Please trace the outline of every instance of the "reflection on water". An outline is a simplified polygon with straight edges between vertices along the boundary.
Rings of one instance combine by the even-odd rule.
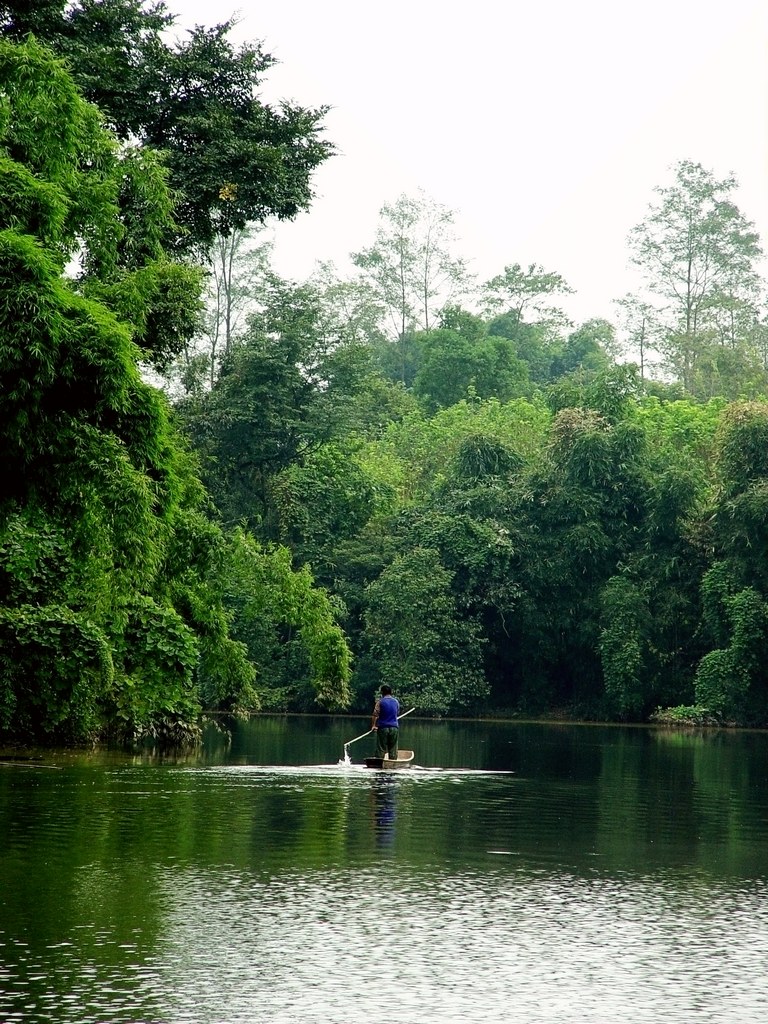
[[[381,978],[396,978],[398,1020],[469,1021],[587,1022],[764,1021],[767,1010],[764,968],[768,947],[767,889],[763,883],[725,894],[678,877],[634,880],[495,870],[453,873],[328,870],[310,874],[289,872],[266,878],[232,871],[200,872],[190,868],[159,870],[154,882],[163,917],[163,940],[152,950],[138,942],[116,944],[108,934],[77,935],[34,956],[28,948],[13,950],[17,1012],[4,1009],[4,1021],[201,1021],[237,1024],[256,1021],[344,1022],[359,1014],[379,1019]]]
[[[337,762],[349,731],[344,722],[279,719],[254,722],[228,744],[213,743],[200,758],[165,762],[100,755],[64,755],[0,769],[0,1022],[66,1024],[252,1024],[260,1021],[335,1024],[381,1016],[382,978],[395,979],[393,1013],[398,1021],[514,1021],[532,1024],[763,1022],[768,1012],[768,829],[767,738],[763,733],[703,736],[635,730],[413,722],[408,733],[421,767],[387,774]]]
[[[377,846],[380,848],[393,847],[395,835],[397,777],[390,773],[382,772],[371,782],[370,790],[373,807],[373,817]]]

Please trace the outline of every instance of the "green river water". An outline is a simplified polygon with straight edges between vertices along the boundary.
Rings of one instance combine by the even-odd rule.
[[[396,772],[372,772],[359,764],[374,746],[369,737],[349,747],[353,764],[343,764],[344,743],[367,729],[365,718],[263,717],[236,726],[230,741],[211,729],[201,750],[183,757],[115,752],[4,752],[0,765],[0,1018],[1,1024],[291,1024],[462,1022],[549,1024],[764,1022],[768,1019],[768,733],[680,732],[641,728],[468,722],[404,721],[400,746],[416,750],[414,768]]]

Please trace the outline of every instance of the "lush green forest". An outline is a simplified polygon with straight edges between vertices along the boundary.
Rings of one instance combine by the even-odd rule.
[[[273,59],[257,45],[235,47],[229,22],[169,44],[166,7],[137,0],[49,0],[45,3],[0,3],[0,217],[0,426],[5,462],[0,489],[0,734],[17,739],[192,738],[205,711],[368,709],[374,687],[385,680],[424,714],[560,714],[608,719],[752,723],[768,722],[768,537],[768,336],[758,236],[735,202],[736,183],[689,161],[676,166],[673,184],[657,189],[626,247],[641,285],[616,303],[616,320],[568,321],[568,281],[537,264],[511,263],[485,283],[474,279],[453,235],[453,214],[421,193],[385,204],[371,246],[353,254],[351,275],[322,264],[306,282],[283,280],[258,229],[271,218],[291,218],[312,204],[312,172],[334,153],[322,127],[326,108],[270,107],[257,97]]]

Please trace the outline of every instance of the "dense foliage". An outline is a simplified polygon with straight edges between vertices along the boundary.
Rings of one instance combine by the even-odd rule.
[[[373,247],[353,257],[360,276],[344,282],[329,268],[302,286],[281,282],[266,270],[246,329],[241,331],[210,390],[193,389],[181,405],[187,430],[204,458],[207,486],[227,518],[247,523],[264,542],[280,540],[343,605],[354,661],[353,695],[362,710],[380,680],[393,682],[408,701],[431,713],[562,713],[639,721],[656,714],[677,720],[758,722],[768,715],[759,669],[765,642],[760,433],[768,382],[761,350],[760,309],[743,305],[754,290],[757,238],[734,204],[718,196],[733,183],[715,181],[699,165],[682,164],[676,185],[630,238],[650,291],[623,300],[624,344],[633,344],[639,314],[646,318],[643,365],[620,363],[621,341],[614,325],[598,318],[573,326],[558,304],[571,290],[560,274],[515,263],[480,288],[473,313],[428,285],[418,311],[416,283],[438,264],[454,270],[445,283],[457,283],[462,262],[451,256],[446,236],[434,233],[435,205],[403,200],[382,210],[383,226]],[[681,228],[681,209],[718,261],[691,278],[689,301],[662,324],[658,305],[676,285],[680,259],[706,258]],[[649,381],[644,371],[650,350],[666,360],[667,381]]]
[[[306,653],[308,689],[327,707],[346,703],[349,654],[326,597],[314,590],[308,569],[294,574],[289,558],[248,545],[210,521],[206,496],[163,394],[144,381],[138,369],[148,337],[171,332],[183,317],[189,294],[199,295],[200,273],[167,257],[160,240],[174,231],[173,205],[152,156],[121,148],[102,126],[99,111],[82,99],[66,69],[32,38],[22,45],[0,40],[0,161],[4,169],[0,192],[0,420],[5,469],[0,486],[0,732],[24,737],[82,739],[106,732],[126,736],[156,732],[177,739],[191,734],[203,707],[234,709],[259,707],[257,671],[266,659],[249,656],[248,637],[236,638],[233,583],[264,560],[280,561],[280,574],[272,573],[268,593],[294,596],[263,601],[262,636],[280,635],[284,623],[303,628],[299,651]],[[77,280],[64,272],[76,259],[85,270]],[[175,279],[186,286],[157,292]],[[264,583],[249,581],[252,596]]]
[[[686,161],[629,240],[645,289],[620,301],[621,332],[603,318],[573,325],[560,305],[572,291],[563,277],[538,265],[510,264],[484,284],[474,285],[452,237],[452,214],[422,196],[385,205],[375,243],[353,256],[355,276],[346,280],[325,264],[306,283],[284,281],[270,268],[268,251],[248,224],[290,215],[309,201],[309,173],[330,151],[318,139],[320,112],[271,112],[256,101],[254,87],[270,60],[257,48],[231,49],[227,24],[169,48],[160,33],[170,24],[164,6],[129,0],[0,5],[8,36],[0,45],[0,436],[6,456],[0,490],[0,732],[77,739],[98,734],[189,733],[203,710],[365,708],[383,679],[427,713],[563,713],[612,719],[767,722],[768,692],[761,669],[768,651],[768,420],[765,317],[759,302],[759,239],[732,199],[735,184]],[[66,55],[76,79],[34,38],[15,43],[31,30]],[[190,251],[215,253],[206,301],[205,269],[189,261]],[[186,160],[199,161],[198,142],[211,156],[194,187]],[[180,85],[218,82],[199,105]],[[101,27],[93,75],[82,46]],[[164,380],[175,404],[147,382],[147,366]],[[222,150],[204,142],[219,124]],[[148,85],[135,96],[127,80]]]
[[[311,174],[334,150],[322,136],[325,108],[311,110],[286,102],[274,107],[258,98],[259,85],[275,60],[257,43],[236,47],[229,37],[235,22],[229,20],[211,28],[197,27],[181,40],[168,42],[174,19],[161,0],[53,0],[7,0],[0,4],[0,18],[6,38],[22,40],[30,33],[65,60],[83,96],[99,107],[116,137],[163,155],[178,200],[174,244],[184,249],[208,250],[216,235],[271,216],[290,219],[312,201]]]

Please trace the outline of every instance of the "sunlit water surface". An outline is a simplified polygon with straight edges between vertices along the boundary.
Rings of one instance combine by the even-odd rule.
[[[0,768],[0,1022],[109,1024],[372,1021],[493,1022],[763,1022],[768,1020],[768,737],[762,734],[682,736],[642,730],[462,723],[412,723],[407,735],[420,767],[391,774],[360,767],[365,745],[349,748],[354,764],[343,764],[344,740],[360,731],[356,720],[263,719],[241,728],[228,746],[213,737],[203,753],[186,759],[54,754],[15,763],[9,754]]]

